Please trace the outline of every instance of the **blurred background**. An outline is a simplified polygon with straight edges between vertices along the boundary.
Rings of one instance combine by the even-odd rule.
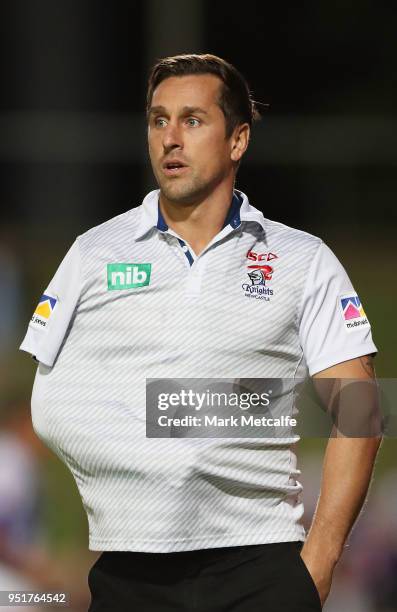
[[[87,574],[98,554],[88,551],[87,523],[74,480],[60,461],[41,444],[31,429],[29,401],[36,364],[17,350],[37,301],[76,235],[140,203],[149,189],[156,188],[147,159],[144,110],[148,69],[158,57],[183,52],[212,52],[232,62],[246,76],[256,100],[271,105],[253,132],[250,148],[237,177],[237,185],[267,217],[321,236],[346,267],[372,324],[374,340],[380,350],[376,360],[377,376],[396,378],[396,332],[397,130],[396,43],[397,5],[366,0],[283,3],[244,1],[240,6],[221,0],[100,2],[95,0],[35,1],[14,0],[0,5],[0,192],[1,196],[0,257],[0,588],[64,588],[72,594],[72,611],[86,610],[89,602]],[[369,498],[336,571],[333,589],[325,611],[389,612],[397,609],[397,492],[396,439],[385,439],[379,455]],[[309,439],[301,441],[300,458],[308,527],[317,499],[325,440]]]

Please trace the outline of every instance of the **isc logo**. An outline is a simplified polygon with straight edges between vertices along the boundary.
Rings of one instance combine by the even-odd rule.
[[[268,253],[264,253],[258,254],[250,250],[249,250],[246,255],[247,258],[253,261],[270,261],[279,257],[275,254],[270,252]]]
[[[107,276],[108,290],[117,290],[130,289],[149,285],[151,272],[151,263],[145,263],[141,264],[133,263],[115,263],[111,264],[107,264]]]

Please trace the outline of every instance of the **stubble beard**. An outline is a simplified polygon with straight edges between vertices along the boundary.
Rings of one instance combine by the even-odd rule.
[[[209,195],[219,180],[219,176],[211,181],[202,179],[198,176],[194,176],[187,178],[180,177],[171,178],[167,178],[156,176],[160,189],[162,195],[171,202],[182,205],[189,205],[197,203]]]

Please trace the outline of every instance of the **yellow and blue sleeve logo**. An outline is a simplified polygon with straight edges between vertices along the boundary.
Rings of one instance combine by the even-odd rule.
[[[32,317],[31,322],[35,327],[41,328],[45,328],[47,323],[51,316],[52,312],[53,312],[58,301],[56,297],[51,296],[47,294],[43,294],[40,299],[38,304]]]

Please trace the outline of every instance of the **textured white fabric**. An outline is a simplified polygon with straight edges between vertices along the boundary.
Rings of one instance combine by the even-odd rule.
[[[35,324],[33,315],[25,338],[20,348],[33,353],[37,360],[49,366],[53,364],[72,318],[81,292],[81,275],[80,254],[78,243],[74,242],[61,263],[55,275],[46,289],[45,294],[56,299],[56,304],[44,327]]]
[[[341,305],[341,297],[345,295],[356,296],[355,291],[344,268],[326,244],[321,243],[310,265],[308,272],[304,293],[302,299],[299,336],[310,374],[312,375],[339,362],[354,358],[362,355],[362,345],[368,346],[370,354],[376,352],[376,348],[372,342],[369,322],[348,332]]]
[[[192,253],[192,266],[175,233],[158,229],[158,190],[147,195],[143,204],[79,236],[46,292],[59,298],[46,327],[37,331],[30,326],[21,347],[40,360],[32,396],[33,425],[38,435],[57,453],[73,473],[89,519],[90,549],[166,552],[306,539],[302,523],[303,507],[293,439],[154,439],[145,437],[145,378],[293,378],[354,357],[375,352],[368,324],[348,333],[338,302],[339,296],[355,292],[341,265],[319,238],[264,218],[241,192],[240,224],[226,225],[199,257]],[[150,283],[133,289],[108,290],[106,270],[108,263],[151,264]],[[253,291],[248,266],[259,264],[272,267],[265,283]]]

